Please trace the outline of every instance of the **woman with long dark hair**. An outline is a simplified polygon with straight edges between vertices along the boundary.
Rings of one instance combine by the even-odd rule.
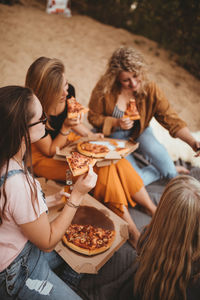
[[[73,217],[85,194],[95,186],[97,177],[91,168],[86,176],[80,176],[76,183],[69,199],[58,217],[50,223],[47,214],[48,209],[39,182],[32,177],[31,156],[31,143],[37,142],[45,133],[45,124],[47,119],[42,109],[40,102],[30,89],[17,86],[8,86],[0,88],[0,124],[1,128],[0,143],[0,216],[1,220],[0,229],[0,298],[3,299],[75,299],[77,300],[81,298],[65,283],[72,283],[73,278],[78,281],[81,276],[72,270],[53,249],[61,239],[71,222]],[[62,281],[53,271],[58,267],[62,267],[64,271]],[[29,171],[27,166],[29,163]]]

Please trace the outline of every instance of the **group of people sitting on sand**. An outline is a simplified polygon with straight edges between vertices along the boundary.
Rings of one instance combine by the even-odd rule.
[[[131,299],[145,300],[154,299],[166,300],[189,299],[198,299],[200,279],[200,183],[188,174],[179,176],[178,171],[189,173],[183,169],[177,169],[165,148],[154,136],[149,124],[153,116],[174,138],[178,137],[189,145],[196,153],[200,147],[200,142],[195,140],[184,121],[173,110],[164,94],[154,82],[149,81],[144,61],[141,55],[131,47],[121,47],[115,50],[108,62],[107,68],[92,91],[89,103],[88,120],[93,127],[92,131],[84,124],[82,116],[69,120],[67,113],[67,100],[75,95],[75,89],[66,79],[65,65],[59,59],[43,57],[38,58],[32,63],[27,72],[24,86],[8,86],[0,88],[0,122],[1,126],[0,147],[0,269],[0,299],[27,299],[31,297],[35,299],[82,299],[72,289],[74,282],[78,283],[83,274],[78,274],[53,250],[64,234],[71,222],[85,194],[89,192],[127,222],[129,231],[129,242],[138,253],[137,270],[134,276]],[[66,180],[66,173],[69,167],[65,161],[55,160],[56,147],[62,148],[72,141],[76,141],[82,136],[99,138],[110,137],[115,139],[132,140],[139,143],[138,152],[149,162],[148,166],[140,168],[132,153],[109,166],[89,168],[88,174],[73,178],[74,183],[70,198],[57,218],[50,223],[47,214],[48,208],[39,183],[34,175],[63,182]],[[146,213],[153,217],[151,222],[140,234],[128,210],[129,205],[133,207],[137,204],[142,207]],[[145,186],[162,178],[169,180],[157,208],[148,195]],[[122,117],[131,98],[135,99],[140,119],[135,121]],[[58,267],[64,271],[58,276],[55,271]]]

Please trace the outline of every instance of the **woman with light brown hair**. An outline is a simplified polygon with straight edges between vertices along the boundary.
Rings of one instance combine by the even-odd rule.
[[[66,180],[66,171],[70,169],[66,161],[60,161],[53,159],[57,147],[62,148],[71,141],[74,141],[80,138],[80,136],[90,136],[95,135],[83,124],[81,119],[77,118],[70,120],[67,115],[67,102],[70,97],[75,95],[75,91],[72,85],[68,84],[65,75],[65,69],[63,64],[60,60],[44,57],[40,57],[33,62],[29,68],[26,77],[26,86],[32,89],[40,101],[44,111],[48,117],[48,121],[46,127],[45,135],[32,146],[32,151],[33,169],[35,174],[49,179],[64,181]],[[128,211],[128,203],[135,207],[135,202],[144,207],[149,214],[153,215],[156,209],[147,192],[140,177],[125,158],[114,164],[102,168],[93,167],[98,176],[97,183],[93,191],[93,196],[97,199],[105,204],[128,222],[129,226],[130,239],[129,240],[132,246],[135,247],[140,234]],[[95,134],[101,137],[103,134]]]
[[[169,131],[170,135],[179,138],[188,144],[196,152],[200,146],[200,143],[195,140],[191,134],[185,122],[179,118],[175,111],[173,110],[164,94],[155,83],[148,80],[145,63],[143,57],[134,49],[130,47],[120,47],[114,51],[109,60],[106,71],[100,78],[92,92],[89,105],[88,121],[95,127],[97,132],[102,132],[107,136],[118,139],[128,139],[130,138],[139,143],[139,147],[137,150],[150,164],[143,168],[139,167],[132,153],[127,158],[134,168],[142,178],[145,185],[162,178],[172,178],[178,175],[179,170],[186,173],[189,171],[182,167],[176,168],[166,149],[154,136],[152,130],[149,125],[152,118],[155,117],[158,122]],[[140,116],[139,120],[134,121],[128,118],[123,117],[128,104],[132,98],[134,99]]]
[[[192,177],[186,175],[182,175],[172,179],[166,187],[162,196],[156,212],[151,222],[147,227],[139,240],[137,248],[138,258],[138,266],[137,271],[134,277],[134,289],[135,299],[140,300],[184,300],[188,299],[195,300],[200,299],[200,182]]]

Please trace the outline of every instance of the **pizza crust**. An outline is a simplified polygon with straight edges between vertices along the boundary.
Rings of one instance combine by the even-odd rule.
[[[105,246],[94,249],[88,249],[80,247],[74,244],[73,243],[68,241],[65,235],[64,235],[62,239],[63,243],[71,249],[79,253],[89,256],[96,255],[101,253],[109,249],[111,246],[115,238],[116,233],[113,230],[113,235],[110,239],[107,245]]]
[[[96,255],[101,253],[104,252],[110,248],[114,240],[115,236],[116,235],[114,235],[107,245],[108,246],[104,246],[96,249],[90,250],[91,249],[82,248],[78,246],[73,244],[74,243],[69,242],[65,236],[64,235],[62,239],[64,243],[64,244],[70,248],[71,249],[79,253],[89,256]]]
[[[140,116],[139,115],[133,116],[125,115],[124,113],[123,118],[129,118],[131,120],[139,120],[140,118]]]
[[[126,154],[129,150],[128,148],[116,148],[116,150],[115,150],[118,154],[122,155]]]

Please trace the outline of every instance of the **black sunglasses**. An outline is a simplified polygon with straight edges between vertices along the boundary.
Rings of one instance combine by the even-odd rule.
[[[46,124],[46,123],[48,119],[47,115],[46,115],[44,111],[43,114],[41,118],[42,119],[38,121],[28,125],[28,127],[31,127],[36,125],[40,123]]]

